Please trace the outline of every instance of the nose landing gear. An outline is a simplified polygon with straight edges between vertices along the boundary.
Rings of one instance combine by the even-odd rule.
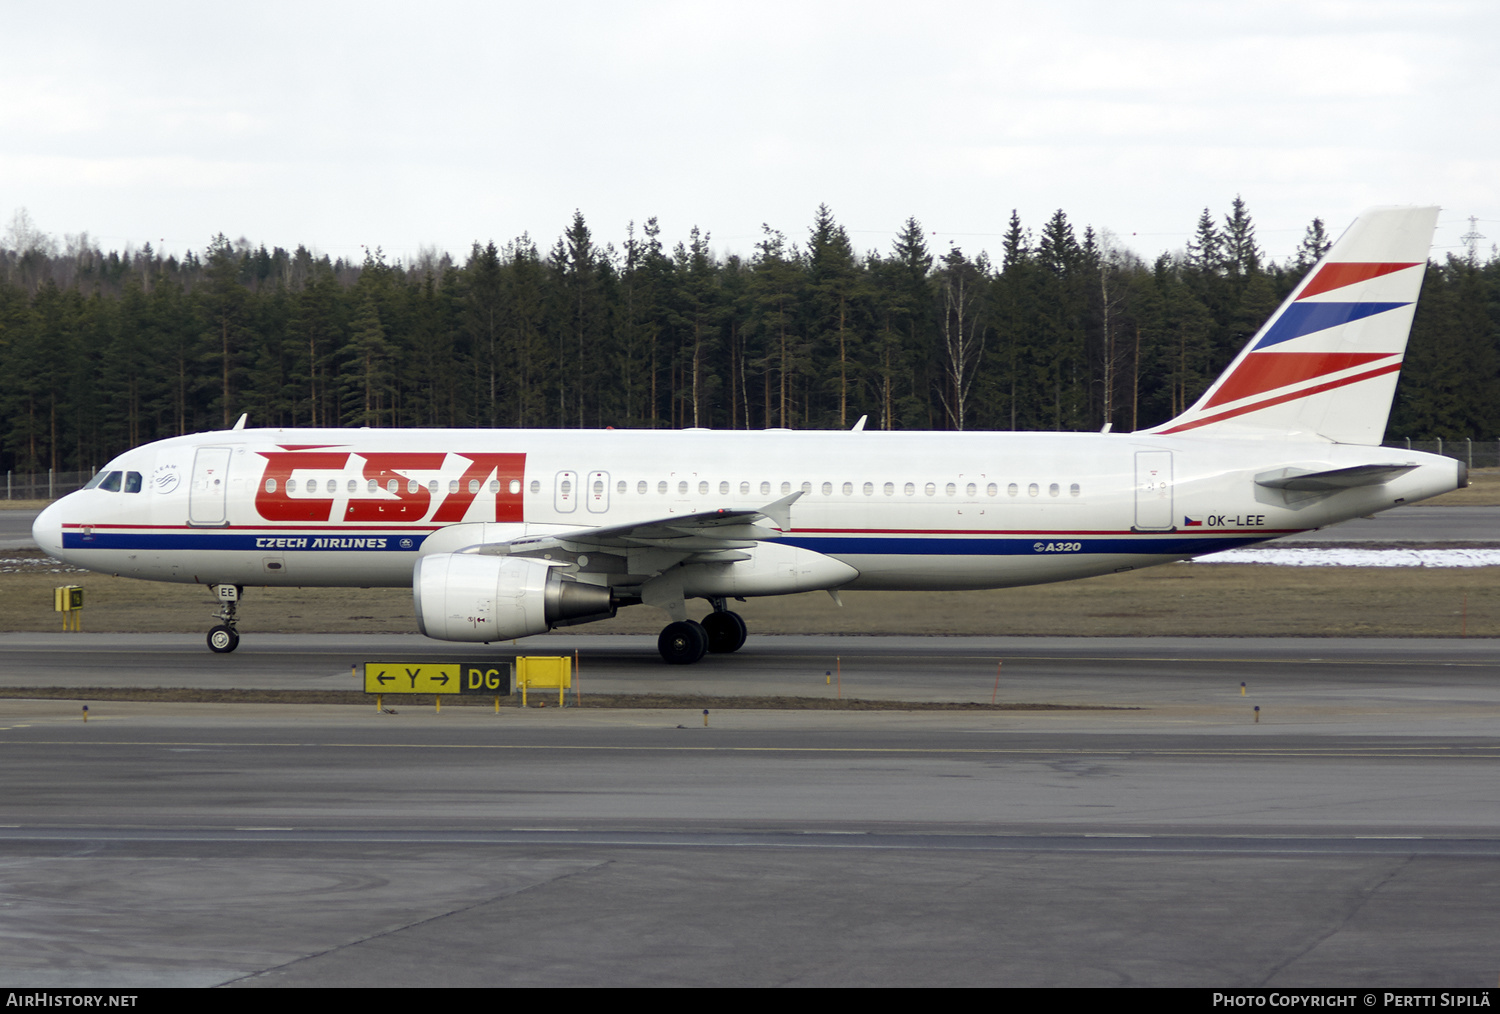
[[[207,636],[207,643],[210,650],[216,653],[229,653],[237,648],[240,638],[236,628],[237,622],[236,613],[238,600],[242,592],[242,587],[234,585],[215,585],[214,589],[220,602],[220,611],[213,616],[221,622],[210,629]]]

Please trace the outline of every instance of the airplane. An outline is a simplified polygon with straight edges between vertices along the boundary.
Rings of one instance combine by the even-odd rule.
[[[51,504],[35,519],[34,538],[49,555],[87,569],[145,579],[209,585],[221,604],[207,644],[219,654],[238,647],[237,606],[245,586],[411,586],[420,633],[447,642],[495,642],[611,617],[622,607],[644,603],[666,613],[657,648],[666,663],[686,664],[743,647],[748,631],[730,599],[845,589],[988,589],[1084,578],[1187,559],[1366,516],[1468,485],[1466,466],[1453,458],[1380,447],[1427,260],[1438,208],[1373,208],[1359,217],[1196,403],[1167,423],[1133,433],[863,431],[753,431],[262,429],[235,428],[159,440],[119,455],[84,488]],[[688,616],[690,599],[706,599],[711,610],[700,622]]]

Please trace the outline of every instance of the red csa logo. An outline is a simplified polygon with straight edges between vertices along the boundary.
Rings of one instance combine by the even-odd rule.
[[[434,523],[462,522],[477,499],[494,497],[494,516],[471,519],[522,522],[525,453],[469,453],[423,452],[361,453],[295,448],[257,452],[268,461],[256,493],[255,506],[261,517],[269,521],[407,523],[425,520],[435,500],[437,506],[430,519]],[[335,503],[345,504],[340,518],[332,518]]]

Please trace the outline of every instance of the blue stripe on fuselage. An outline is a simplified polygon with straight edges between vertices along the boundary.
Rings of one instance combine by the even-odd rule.
[[[1124,554],[1194,556],[1262,542],[1267,536],[1191,538],[1165,536],[1101,537],[1061,535],[1042,538],[985,537],[971,538],[872,536],[783,537],[779,542],[830,555],[984,556],[988,555],[1051,556],[1086,554]]]
[[[1266,536],[1188,537],[1146,534],[1124,537],[1100,537],[1063,534],[1049,537],[927,537],[903,535],[819,536],[785,536],[778,542],[830,555],[975,556],[1054,556],[1092,554],[1195,556],[1265,541]],[[266,535],[203,531],[182,533],[93,533],[65,532],[62,548],[84,550],[299,552],[415,552],[429,533],[362,535],[357,536],[328,534]]]
[[[355,535],[309,533],[293,535],[263,535],[206,531],[183,533],[95,533],[64,532],[63,549],[91,549],[159,551],[340,552],[413,552],[420,547],[428,533]]]

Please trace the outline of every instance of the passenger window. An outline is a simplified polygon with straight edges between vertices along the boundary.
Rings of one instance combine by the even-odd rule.
[[[997,484],[991,483],[986,486],[986,494],[991,497],[997,496],[998,492]]]
[[[1039,492],[1039,486],[1035,482],[1028,485],[1028,495],[1032,497],[1038,496]]]
[[[648,484],[646,480],[639,480],[637,484],[637,495],[645,495],[648,491]]]
[[[1080,496],[1081,492],[1080,484],[1074,483],[1069,486],[1069,492],[1071,496],[1076,497]]]
[[[318,482],[315,478],[306,480],[306,492],[310,494],[316,493],[318,486]]]
[[[536,479],[533,479],[530,484],[529,488],[531,494],[540,494],[540,481]]]
[[[701,495],[706,495],[709,491],[709,483],[705,480],[700,480],[698,487],[698,493]]]
[[[746,481],[741,481],[739,488],[740,495],[750,495],[750,483]]]
[[[832,483],[828,482],[823,482],[821,488],[822,495],[827,496],[832,495],[833,489]]]
[[[719,485],[719,491],[720,495],[727,495],[730,491],[730,485],[728,481],[721,481]]]
[[[290,494],[295,492],[297,487],[297,481],[293,478],[288,478],[286,481],[286,492]],[[394,491],[395,480],[391,480],[392,486]]]
[[[886,482],[883,486],[883,493],[887,496],[892,496],[895,492],[895,485],[891,482]]]
[[[924,491],[927,496],[934,496],[936,492],[936,485],[930,482],[925,484]]]
[[[358,486],[358,480],[354,479],[349,479],[347,485],[347,491],[351,494],[357,492]]]
[[[657,491],[659,495],[665,495],[668,491],[668,483],[664,480],[658,482],[658,487]]]
[[[130,471],[125,474],[124,492],[129,493],[140,493],[142,486],[142,476],[140,472]]]
[[[957,492],[956,484],[950,482],[945,485],[945,494],[950,497],[955,496]]]
[[[1050,497],[1057,497],[1060,493],[1060,485],[1056,483],[1049,484],[1048,492]]]
[[[264,484],[265,492],[270,493],[274,493],[277,488],[277,481],[274,477],[266,479]]]
[[[452,479],[449,483],[449,494],[457,493],[459,488],[459,479]],[[478,480],[471,480],[471,484],[477,481]],[[471,493],[475,491],[471,489]]]
[[[1010,483],[1007,488],[1007,494],[1011,497],[1017,497],[1019,490],[1017,483]]]
[[[973,498],[977,496],[977,488],[976,484],[971,483],[966,486],[966,497]]]
[[[617,482],[617,493],[622,495],[627,493],[628,489],[628,484],[624,479]]]
[[[468,486],[468,492],[471,494],[477,494],[479,490],[479,480],[475,479],[470,479]],[[497,490],[492,490],[493,492]]]
[[[771,495],[771,484],[767,481],[761,481],[760,488],[761,495],[766,496]]]
[[[687,480],[680,480],[678,486],[678,491],[679,495],[687,495],[689,487]]]
[[[866,496],[872,496],[874,493],[874,484],[870,482],[863,483],[863,494]]]
[[[812,489],[812,483],[804,481],[801,485],[801,492],[805,495],[810,494]]]
[[[915,483],[907,482],[904,486],[903,491],[905,496],[914,496],[916,491]]]
[[[791,493],[791,484],[787,481],[783,481],[781,484],[781,492],[783,495]]]

